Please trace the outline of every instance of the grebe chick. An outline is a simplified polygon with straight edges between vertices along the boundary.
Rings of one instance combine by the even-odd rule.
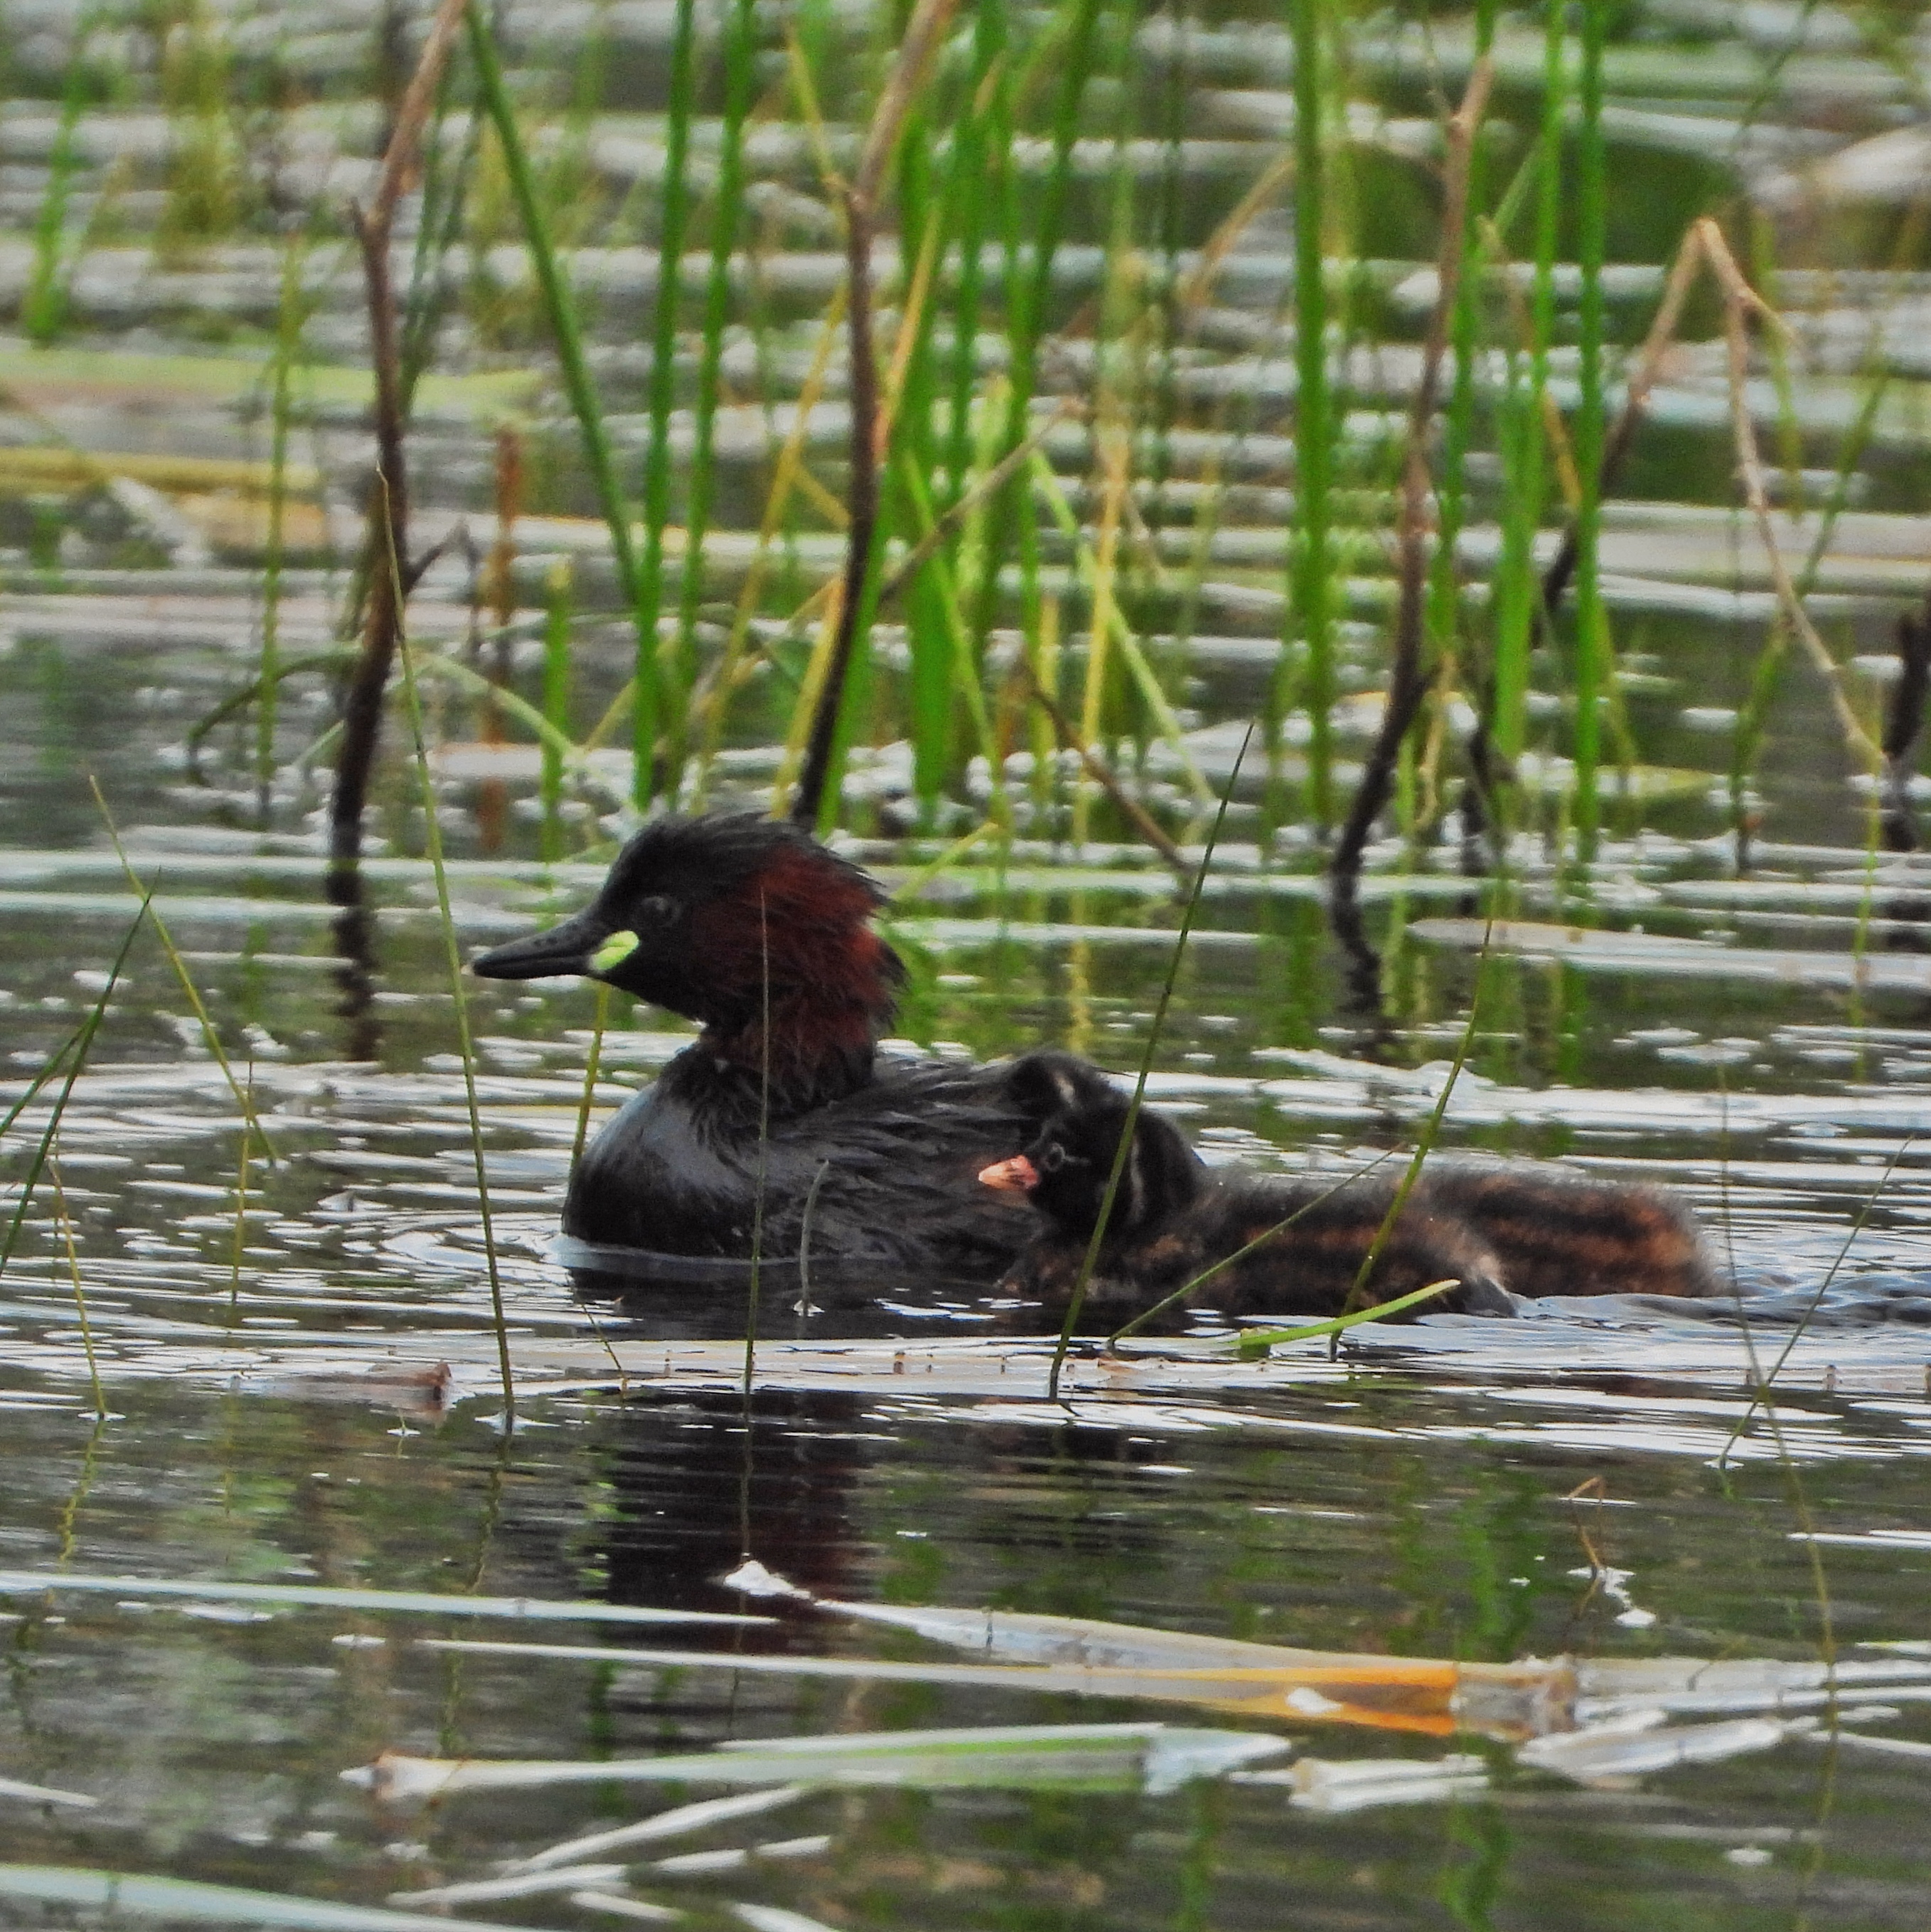
[[[970,1180],[1024,1128],[1003,1091],[1003,1070],[877,1056],[904,975],[900,961],[870,925],[885,896],[872,878],[790,824],[748,814],[657,819],[628,842],[592,904],[559,925],[483,952],[471,964],[481,976],[517,980],[573,974],[598,980],[698,1022],[703,1031],[599,1131],[571,1177],[562,1219],[565,1233],[592,1243],[679,1256],[795,1260],[806,1237],[815,1258],[988,1277],[1011,1260],[1031,1234],[1030,1217]]]
[[[1456,1277],[1463,1290],[1423,1306],[1509,1313],[1509,1298],[1627,1293],[1696,1298],[1721,1292],[1693,1215],[1672,1195],[1643,1186],[1591,1182],[1543,1166],[1466,1160],[1430,1163],[1406,1200],[1367,1286],[1367,1300],[1378,1304],[1437,1279]],[[1238,1312],[1332,1314],[1345,1300],[1396,1192],[1397,1177],[1365,1176],[1334,1187],[1318,1178],[1264,1177],[1204,1166],[1170,1120],[1143,1106],[1098,1262],[1107,1299],[1147,1306],[1291,1215],[1296,1219],[1204,1282],[1188,1304]],[[1128,1099],[1102,1072],[1067,1054],[1034,1054],[1015,1063],[1007,1076],[1008,1095],[1036,1128],[1024,1154],[988,1169],[980,1178],[996,1188],[1024,1192],[1049,1225],[1006,1278],[1015,1290],[1064,1304],[1084,1259],[1126,1118]]]
[[[1427,1165],[1423,1180],[1436,1206],[1474,1227],[1499,1258],[1505,1284],[1516,1294],[1531,1298],[1633,1292],[1664,1297],[1703,1298],[1725,1292],[1693,1214],[1682,1201],[1666,1192],[1642,1185],[1591,1181],[1544,1164],[1460,1160]]]
[[[1388,1301],[1444,1280],[1459,1286],[1420,1308],[1513,1314],[1496,1256],[1470,1226],[1438,1208],[1420,1189],[1411,1192],[1358,1295],[1356,1283],[1396,1193],[1395,1180],[1370,1175],[1340,1184],[1208,1168],[1169,1119],[1144,1106],[1138,1114],[1083,1308],[1082,1328],[1107,1331],[1198,1280],[1198,1284],[1161,1320],[1165,1327],[1183,1326],[1188,1308],[1210,1309],[1225,1315],[1324,1318]],[[1129,1108],[1129,1097],[1098,1070],[1069,1054],[1047,1052],[1015,1060],[1006,1078],[1008,1096],[1037,1126],[1024,1153],[985,1168],[979,1179],[993,1190],[1024,1195],[1047,1225],[1004,1278],[1002,1288],[1061,1311],[1070,1300],[1101,1212]]]

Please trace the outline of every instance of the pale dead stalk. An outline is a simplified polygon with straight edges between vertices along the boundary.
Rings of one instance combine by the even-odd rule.
[[[1746,392],[1749,355],[1748,322],[1753,316],[1781,332],[1783,321],[1750,284],[1741,272],[1716,221],[1705,217],[1695,225],[1702,250],[1719,284],[1723,298],[1732,416],[1740,477],[1749,508],[1756,524],[1780,604],[1825,682],[1832,706],[1849,749],[1876,776],[1884,771],[1884,753],[1855,713],[1844,685],[1841,669],[1812,622],[1777,542],[1762,462]]]

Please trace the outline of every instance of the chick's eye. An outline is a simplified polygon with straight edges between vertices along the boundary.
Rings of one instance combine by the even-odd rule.
[[[1043,1151],[1038,1163],[1042,1172],[1050,1174],[1059,1172],[1066,1166],[1069,1157],[1063,1146],[1058,1143],[1049,1143]]]
[[[652,896],[640,901],[633,909],[634,922],[639,929],[665,927],[676,921],[679,909],[676,900],[665,896]]]

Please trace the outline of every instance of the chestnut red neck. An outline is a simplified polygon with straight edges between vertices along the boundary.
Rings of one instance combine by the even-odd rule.
[[[791,1108],[823,1104],[867,1082],[877,1041],[890,1028],[904,970],[895,954],[869,927],[878,898],[871,881],[811,846],[783,848],[739,888],[699,909],[693,920],[694,952],[704,961],[709,980],[701,1046],[744,1076],[761,1083],[768,1074],[774,1103]]]

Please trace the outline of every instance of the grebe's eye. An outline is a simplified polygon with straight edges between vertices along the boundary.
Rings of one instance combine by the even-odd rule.
[[[663,928],[675,922],[681,910],[677,900],[666,896],[652,896],[640,901],[633,909],[633,923],[637,929]]]
[[[1042,1172],[1050,1174],[1057,1172],[1066,1166],[1069,1157],[1063,1145],[1057,1142],[1048,1144],[1040,1156],[1038,1164]]]

